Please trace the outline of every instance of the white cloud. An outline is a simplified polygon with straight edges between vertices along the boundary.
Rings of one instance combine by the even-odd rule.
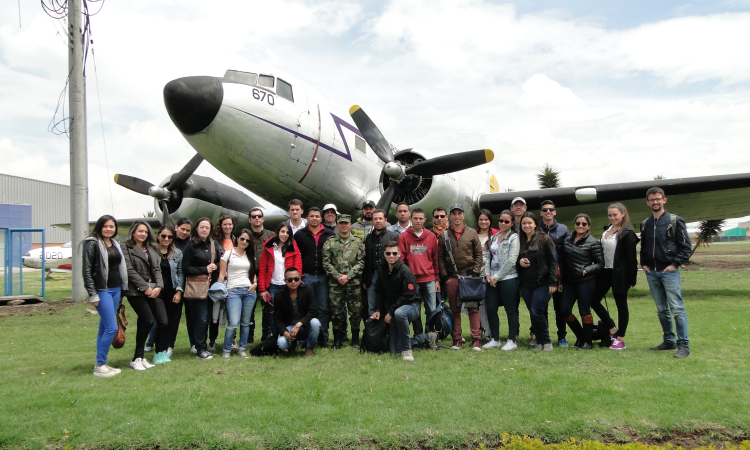
[[[580,109],[585,106],[584,102],[574,94],[570,88],[564,87],[557,82],[542,74],[534,74],[531,78],[522,85],[523,94],[518,101],[519,105],[524,108],[528,108],[538,106],[548,106],[566,109]]]

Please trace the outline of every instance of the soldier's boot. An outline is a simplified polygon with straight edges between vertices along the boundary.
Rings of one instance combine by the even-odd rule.
[[[360,337],[359,339],[360,334],[360,330],[358,329],[352,329],[351,347],[355,348],[359,348],[360,346]]]
[[[340,331],[336,331],[335,333],[334,331],[334,339],[332,347],[334,349],[341,349],[342,347],[342,343],[343,339]]]

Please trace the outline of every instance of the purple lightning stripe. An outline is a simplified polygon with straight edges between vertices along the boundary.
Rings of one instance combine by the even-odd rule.
[[[340,151],[330,146],[320,142],[319,146],[352,162],[352,157],[342,131],[340,124],[344,125],[344,127],[352,131],[356,134],[362,137],[361,133],[357,129],[336,116],[331,114],[340,134],[346,150],[346,153]],[[232,106],[224,105],[228,107],[258,119],[308,141],[314,144],[318,143],[317,139],[305,135],[263,118],[248,112]]]

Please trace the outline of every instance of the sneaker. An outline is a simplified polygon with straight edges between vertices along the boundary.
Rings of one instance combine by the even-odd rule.
[[[145,371],[146,369],[142,364],[142,360],[141,358],[137,358],[133,360],[130,363],[131,368],[132,368],[137,371]]]
[[[542,352],[543,350],[543,345],[541,344],[537,344],[533,350],[533,351],[538,352]]]
[[[149,345],[148,343],[144,345],[144,352],[151,352],[153,348],[153,344]]]
[[[536,346],[537,344],[537,343],[536,339],[531,339],[529,342],[529,346]]]
[[[93,373],[94,376],[97,377],[108,378],[116,375],[120,372],[116,372],[110,368],[105,364],[106,365],[99,366],[95,366]]]
[[[170,359],[173,354],[173,348],[171,347],[169,347],[166,352],[167,355]]]
[[[153,363],[157,365],[163,363],[162,354],[162,352],[156,352],[153,358]]]
[[[569,344],[567,340],[563,338],[558,341],[558,346],[564,348],[568,348],[569,346]]]
[[[161,351],[162,357],[162,362],[165,363],[171,362],[170,356],[168,353],[168,351],[163,351],[162,353]]]
[[[310,358],[315,356],[315,354],[312,348],[307,348],[305,352],[305,356],[306,358]]]
[[[589,351],[593,349],[593,346],[589,343],[587,342],[585,342],[580,345],[577,348],[578,351]]]
[[[546,352],[552,352],[553,350],[553,345],[550,343],[545,343],[547,344],[543,344],[543,351]]]
[[[674,358],[686,358],[690,356],[691,355],[690,351],[688,347],[681,346],[680,348],[679,346],[674,356]]]
[[[141,362],[142,366],[146,369],[149,369],[155,367],[155,365],[149,363],[146,358],[141,358]]]
[[[249,358],[249,356],[246,352],[245,350],[239,350],[238,352],[238,356],[241,358]]]
[[[429,341],[429,345],[430,349],[434,350],[438,350],[439,347],[437,343],[438,341],[438,333],[436,332],[429,332],[428,335]]]
[[[481,347],[485,349],[490,349],[498,347],[500,347],[500,343],[499,342],[494,340],[495,339],[491,339],[488,343]]]
[[[451,347],[452,350],[460,350],[462,345],[462,341],[459,339],[460,340],[455,340],[454,339],[453,344]]]
[[[197,350],[194,344],[192,347],[191,345],[191,353],[196,354],[197,354]]]
[[[663,342],[655,347],[651,347],[650,349],[656,351],[672,350],[677,348],[676,344],[674,343],[667,342]]]
[[[230,360],[230,357],[231,353],[229,352],[223,352],[222,357],[223,360]]]
[[[204,360],[209,360],[213,358],[213,355],[207,351],[203,351],[202,353],[196,356],[196,358]]]
[[[460,340],[462,345],[463,344],[466,343],[465,337],[464,339],[463,336]]]
[[[121,373],[121,369],[117,368],[114,368],[105,364],[105,365],[109,370],[113,371],[117,374]]]
[[[236,350],[238,349],[238,345],[235,339],[234,341],[233,339],[231,348],[232,350]]]
[[[406,350],[402,352],[402,357],[403,361],[412,362],[414,361],[414,358],[411,350]]]
[[[481,345],[480,340],[473,340],[471,349],[474,351],[480,352],[482,350],[482,346]]]
[[[208,351],[214,351],[216,350],[215,341],[210,341],[208,345]]]
[[[506,343],[501,349],[501,350],[505,351],[509,351],[516,350],[517,348],[517,346],[515,342],[509,339],[508,339]]]
[[[625,343],[621,340],[615,337],[610,347],[611,350],[619,350],[626,349]]]

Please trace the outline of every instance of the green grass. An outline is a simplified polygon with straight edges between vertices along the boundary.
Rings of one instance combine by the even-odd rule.
[[[647,349],[661,341],[661,330],[643,277],[631,298],[631,323],[626,341],[629,349],[619,352],[598,348],[591,352],[557,349],[551,354],[534,354],[522,338],[520,351],[415,351],[416,362],[410,365],[391,355],[361,355],[355,349],[318,350],[316,358],[284,357],[199,361],[189,353],[183,326],[172,363],[143,372],[130,371],[135,326],[133,314],[126,348],[110,352],[110,365],[123,368],[123,374],[107,380],[92,377],[98,317],[85,313],[86,304],[48,313],[0,318],[0,448],[85,447],[128,448],[240,448],[341,447],[382,448],[428,446],[444,449],[497,440],[503,431],[558,443],[570,437],[628,441],[628,429],[648,438],[726,427],[725,435],[746,435],[750,429],[750,395],[748,388],[749,273],[683,272],[686,307],[689,315],[692,358],[676,361],[670,352],[654,352]],[[521,330],[528,329],[528,314],[522,311]],[[502,320],[501,335],[508,328]]]

